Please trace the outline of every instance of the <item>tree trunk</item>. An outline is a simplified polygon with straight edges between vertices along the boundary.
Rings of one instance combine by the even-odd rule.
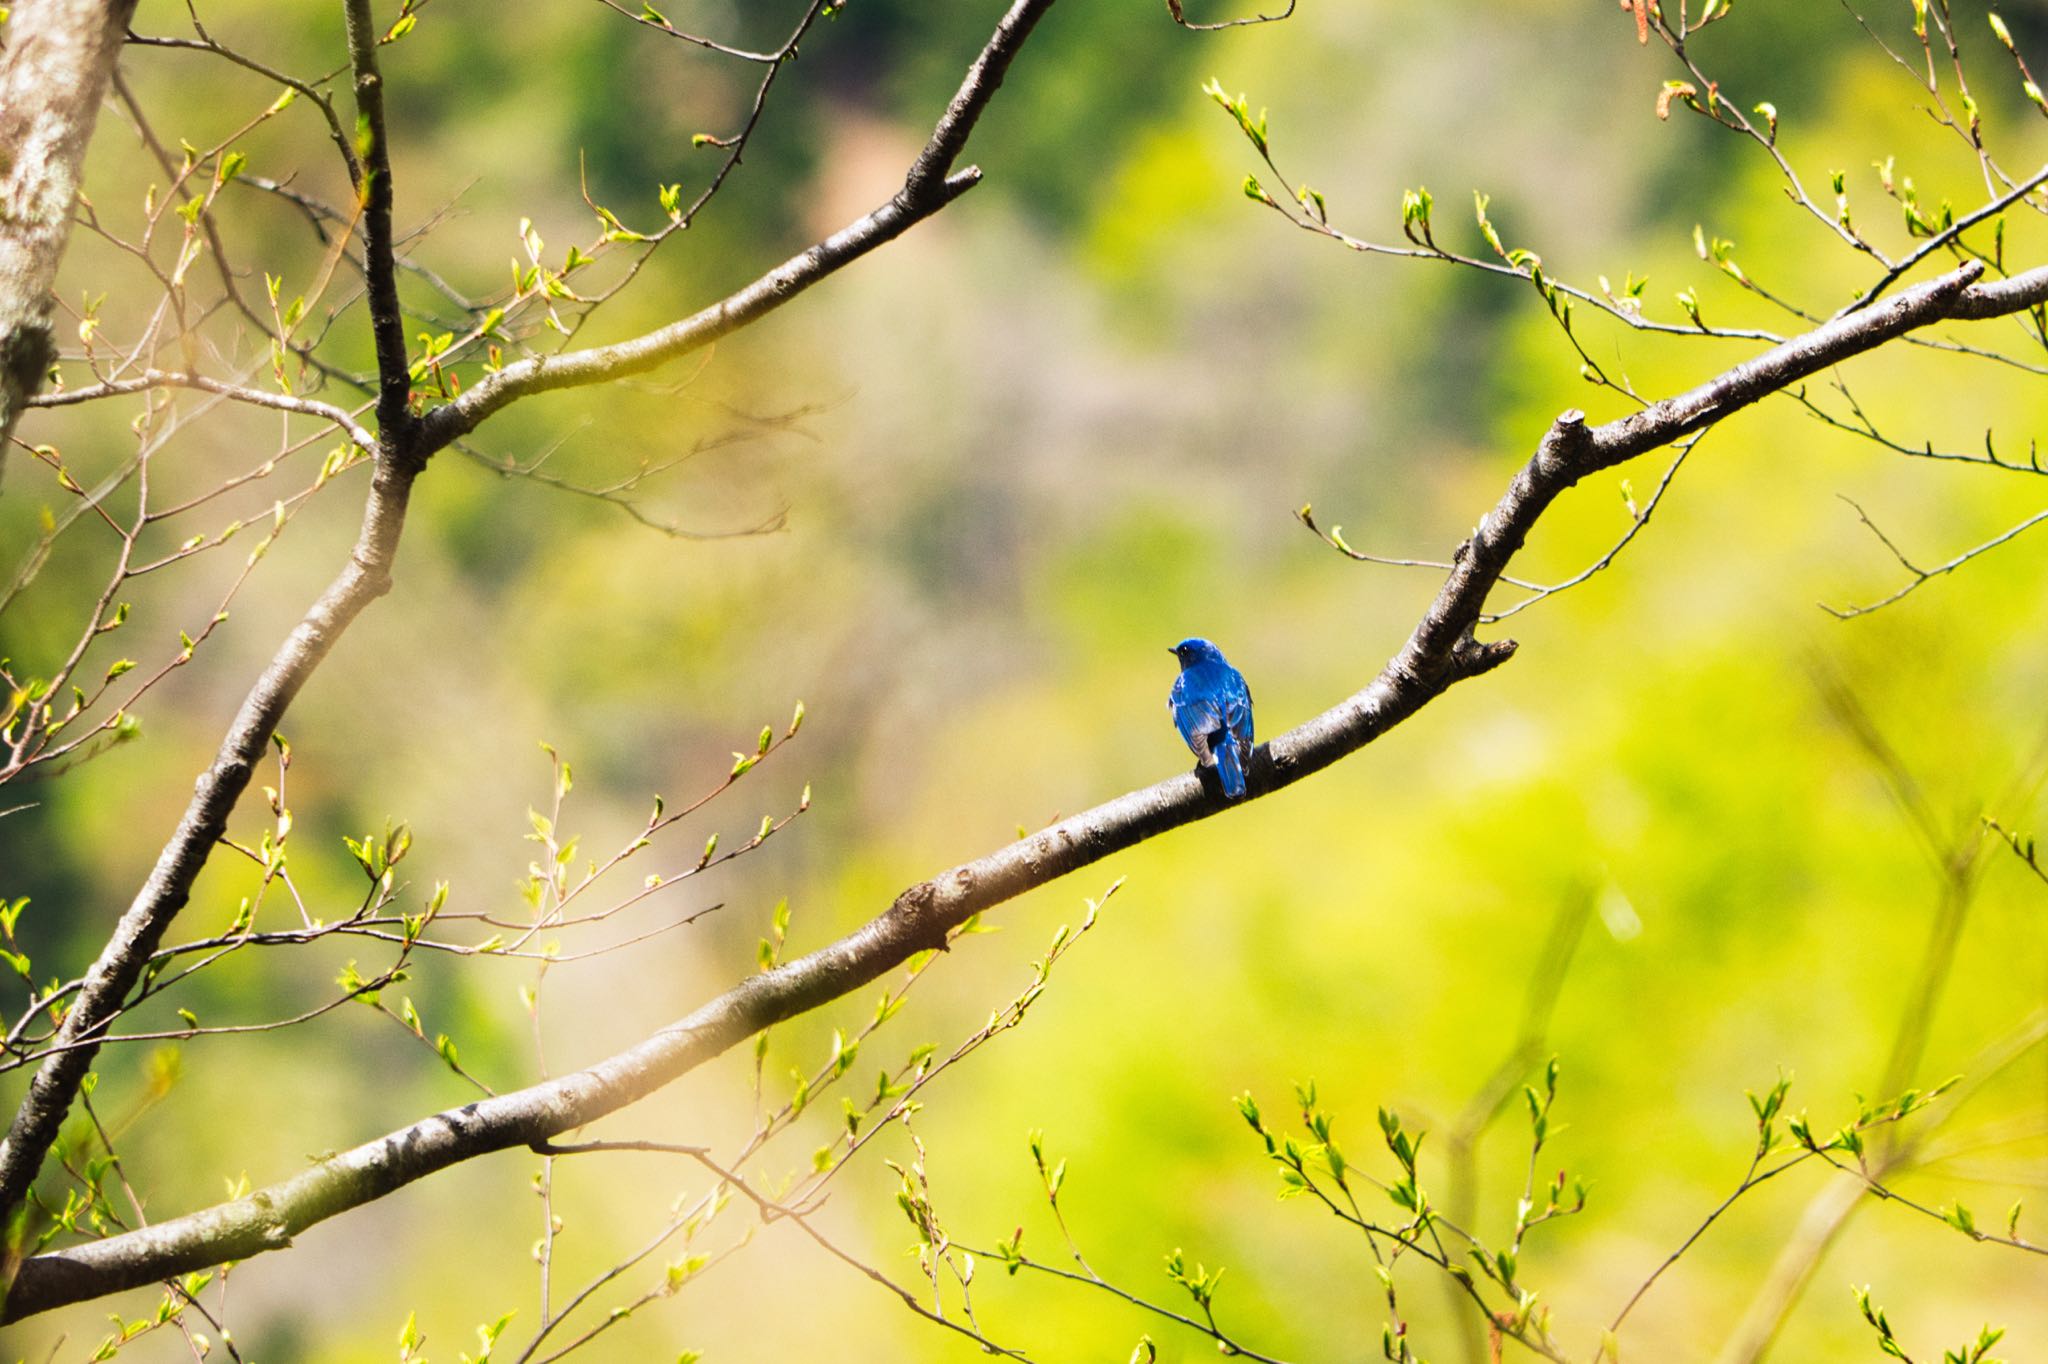
[[[84,157],[136,0],[19,0],[0,28],[0,469],[22,407],[39,389],[56,354],[52,288],[72,219]]]

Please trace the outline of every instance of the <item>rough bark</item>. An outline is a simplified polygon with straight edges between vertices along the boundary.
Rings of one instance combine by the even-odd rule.
[[[56,353],[51,294],[73,217],[85,156],[103,96],[112,75],[136,0],[23,0],[0,29],[0,193],[0,473],[24,403],[40,389]]]

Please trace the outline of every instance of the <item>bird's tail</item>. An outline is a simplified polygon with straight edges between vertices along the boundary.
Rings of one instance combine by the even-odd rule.
[[[1235,737],[1226,732],[1217,736],[1214,752],[1219,777],[1226,797],[1234,800],[1244,797],[1246,786],[1240,746]]]

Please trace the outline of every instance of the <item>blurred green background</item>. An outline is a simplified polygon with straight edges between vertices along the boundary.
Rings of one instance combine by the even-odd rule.
[[[1461,7],[1304,1],[1288,23],[1193,35],[1152,4],[1068,0],[1027,47],[970,148],[989,181],[937,219],[663,380],[534,400],[484,427],[478,446],[595,483],[740,432],[644,490],[650,516],[721,533],[788,511],[780,533],[694,541],[445,453],[420,482],[395,590],[357,624],[290,713],[295,874],[317,900],[352,906],[361,882],[340,838],[405,820],[417,893],[446,878],[451,908],[519,913],[528,807],[548,802],[547,740],[577,768],[561,827],[600,851],[631,840],[655,791],[680,805],[803,699],[800,738],[623,876],[686,866],[714,829],[732,846],[811,786],[812,810],[756,853],[564,945],[596,946],[718,902],[695,926],[549,973],[543,1033],[555,1072],[628,1046],[746,972],[781,896],[805,951],[872,917],[905,885],[1187,764],[1162,707],[1175,639],[1209,634],[1249,676],[1269,736],[1348,696],[1403,642],[1438,575],[1344,561],[1292,519],[1304,501],[1360,548],[1439,558],[1470,528],[1562,407],[1613,416],[1529,287],[1433,265],[1354,256],[1245,201],[1251,148],[1199,89],[1208,76],[1270,108],[1276,153],[1358,235],[1396,240],[1403,188],[1434,190],[1439,239],[1480,250],[1465,196],[1481,188],[1505,237],[1572,282],[1648,274],[1654,316],[1696,287],[1709,322],[1793,326],[1693,255],[1692,226],[1732,240],[1748,274],[1828,312],[1871,273],[1785,198],[1763,155],[1687,111],[1653,116],[1671,61],[1611,6],[1501,0]],[[1743,1092],[1794,1076],[1791,1104],[1830,1131],[1877,1091],[1942,901],[1942,873],[1830,694],[1851,692],[1955,838],[1972,843],[1980,814],[2031,831],[2048,680],[2048,565],[2027,540],[1870,618],[1841,624],[1815,607],[1883,596],[1900,575],[1839,494],[1933,563],[2037,509],[2029,478],[1900,460],[1778,399],[1711,435],[1651,527],[1607,573],[1513,621],[1521,653],[1313,782],[1160,839],[1005,907],[938,965],[863,1052],[852,1082],[928,1041],[947,1049],[1022,988],[1052,929],[1125,881],[1025,1023],[928,1088],[917,1123],[940,1216],[959,1241],[1062,1259],[1025,1139],[1070,1162],[1062,1207],[1097,1270],[1163,1303],[1167,1251],[1229,1267],[1217,1311],[1233,1335],[1289,1360],[1373,1357],[1385,1311],[1365,1247],[1278,1182],[1229,1100],[1247,1089],[1284,1116],[1294,1080],[1314,1077],[1353,1159],[1372,1164],[1377,1105],[1441,1134],[1516,1045],[1525,992],[1557,916],[1591,910],[1538,1055],[1561,1057],[1560,1133],[1543,1155],[1591,1184],[1587,1212],[1537,1233],[1521,1264],[1580,1359],[1628,1295],[1740,1179],[1755,1133]],[[442,0],[386,55],[401,229],[439,222],[415,254],[473,294],[501,287],[523,216],[559,251],[591,234],[576,177],[631,224],[655,222],[657,183],[699,188],[715,163],[689,136],[735,125],[751,74],[585,3],[497,8]],[[730,189],[583,336],[610,340],[700,306],[889,194],[998,9],[858,0],[803,47]],[[42,975],[81,968],[145,874],[246,684],[346,550],[361,493],[347,480],[315,500],[252,578],[215,642],[144,710],[144,739],[25,795],[37,806],[0,821],[0,897],[32,896],[21,930]],[[386,1360],[414,1311],[432,1359],[452,1361],[501,1312],[517,1344],[535,1327],[536,1159],[507,1153],[434,1177],[233,1272],[231,1325],[249,1359]],[[125,1171],[160,1218],[463,1100],[472,1092],[390,1021],[354,1006],[299,1029],[187,1045],[177,1083],[123,1132]],[[1841,167],[1865,230],[1895,250],[1907,240],[1871,166],[1894,154],[1928,198],[1981,199],[1975,162],[1919,110],[1927,96],[1832,5],[1743,8],[1695,47],[1732,100],[1776,104],[1783,148],[1820,200]],[[591,1345],[596,1359],[965,1359],[978,1354],[780,1225],[733,1205],[698,1244],[753,1243]],[[1847,1287],[1867,1283],[1919,1358],[2002,1321],[2017,1358],[2048,1349],[2044,1264],[1873,1201],[1820,1261],[1774,1358],[1877,1357]],[[1913,1084],[1961,1072],[2048,995],[2048,886],[1992,847]],[[1740,1202],[1646,1298],[1620,1337],[1625,1358],[1712,1360],[1828,1176],[1804,1168]],[[2048,1056],[2035,1052],[1972,1100],[1904,1190],[1990,1225],[2048,1184]],[[2047,408],[2034,375],[1898,348],[1848,371],[1871,415],[1910,442],[2019,450]],[[639,1246],[704,1179],[674,1159],[600,1155],[558,1166],[556,1300]],[[1208,1358],[1215,1346],[1091,1292],[982,1266],[974,1306],[989,1335],[1045,1359],[1120,1360],[1150,1331],[1164,1360]],[[501,1090],[538,1074],[519,962],[424,960],[400,991]],[[188,53],[132,51],[123,69],[164,136],[209,145],[271,99],[262,81]],[[344,948],[245,953],[173,998],[210,1023],[281,1017],[328,999]],[[592,1133],[730,1146],[751,1123],[750,1058],[736,1053]],[[905,1283],[918,1273],[883,1157],[911,1158],[896,1132],[838,1179],[818,1226]],[[66,643],[107,559],[85,525],[0,620],[0,654],[44,660]],[[340,61],[338,6],[207,5],[216,36],[300,73]],[[1581,318],[1589,350],[1648,395],[1678,392],[1752,352],[1741,343],[1649,340]],[[121,653],[161,660],[241,566],[219,554],[141,584]],[[1957,12],[1990,133],[2014,171],[2040,164],[2048,143],[1974,5]],[[1568,575],[1627,527],[1612,476],[1559,504],[1516,572]],[[1424,1185],[1509,1226],[1528,1146],[1515,1108],[1481,1143],[1474,1188],[1452,1189],[1441,1136],[1425,1142]],[[214,413],[167,447],[165,481],[202,487],[263,457],[276,420]],[[287,209],[252,194],[223,202],[231,250],[305,287],[319,247]],[[335,191],[318,119],[301,107],[248,139],[251,171]],[[87,177],[101,212],[132,214],[152,171],[110,108]],[[770,1096],[871,1010],[867,992],[772,1036]],[[102,1303],[9,1328],[6,1357],[85,1358],[106,1328]],[[131,409],[27,424],[84,470],[118,462]],[[1467,1357],[1439,1282],[1409,1267],[1401,1301],[1424,1357]],[[9,572],[60,492],[16,454],[0,516]],[[81,234],[63,288],[146,309],[146,279]],[[676,24],[770,45],[790,19],[778,6],[675,3]],[[217,857],[173,937],[224,928],[250,878]],[[836,1096],[754,1167],[765,1182],[801,1169],[838,1124]],[[102,1110],[141,1108],[151,1055],[136,1047],[103,1058]],[[595,1295],[584,1325],[660,1279],[652,1261]],[[2008,258],[2034,264],[2048,235],[2015,221]],[[1904,0],[1870,16],[1887,38],[1911,42]],[[167,1332],[129,1347],[141,1359],[188,1357]],[[335,334],[353,364],[368,354],[358,311]],[[144,5],[139,27],[176,30],[174,7]],[[1663,466],[1624,470],[1642,501]]]

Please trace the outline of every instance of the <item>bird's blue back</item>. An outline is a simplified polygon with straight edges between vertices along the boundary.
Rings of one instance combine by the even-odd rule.
[[[1243,675],[1231,666],[1215,646],[1202,639],[1187,640],[1176,651],[1183,659],[1183,667],[1172,688],[1168,702],[1178,731],[1199,758],[1206,746],[1213,758],[1226,795],[1234,800],[1245,793],[1245,777],[1253,747],[1252,699]]]

